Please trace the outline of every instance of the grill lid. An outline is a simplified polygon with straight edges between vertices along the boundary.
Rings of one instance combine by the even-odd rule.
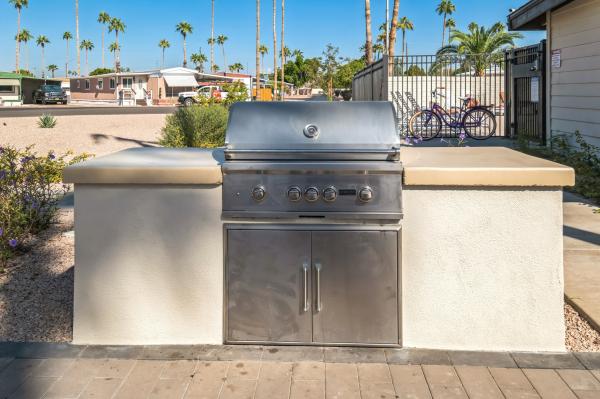
[[[227,160],[279,160],[283,159],[306,160],[318,159],[337,160],[399,160],[400,139],[396,132],[393,106],[388,102],[244,102],[235,104],[231,107],[226,138],[226,146],[225,155]]]

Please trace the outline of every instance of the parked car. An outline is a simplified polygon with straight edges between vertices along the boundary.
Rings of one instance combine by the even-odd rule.
[[[181,92],[179,95],[178,100],[179,103],[186,106],[190,106],[198,102],[198,96],[202,96],[206,98],[209,98],[213,97],[222,99],[226,98],[228,93],[224,91],[220,86],[210,85],[212,86],[202,86],[196,91]]]
[[[67,104],[67,96],[60,85],[41,85],[39,89],[35,90],[33,94],[33,99],[34,103],[38,104],[57,103]]]

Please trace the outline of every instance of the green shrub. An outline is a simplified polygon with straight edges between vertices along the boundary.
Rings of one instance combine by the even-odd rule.
[[[226,107],[216,104],[209,105],[196,105],[189,107],[180,108],[173,114],[168,116],[166,120],[166,124],[162,131],[159,141],[160,144],[167,147],[195,147],[212,148],[224,145],[228,116],[228,111]]]
[[[49,114],[43,114],[39,117],[38,122],[38,126],[41,128],[54,128],[56,125],[57,121],[55,117]]]
[[[5,266],[7,261],[29,236],[47,228],[55,219],[58,202],[69,188],[61,183],[62,171],[65,166],[85,159],[89,156],[85,154],[66,160],[73,154],[67,153],[57,157],[53,152],[49,153],[45,156],[39,156],[33,152],[31,147],[21,150],[10,147],[0,147],[0,272]]]
[[[576,146],[571,144],[567,136],[563,135],[553,137],[550,142],[550,147],[540,147],[530,146],[526,139],[523,138],[518,140],[518,149],[524,152],[560,163],[572,167],[575,171],[576,185],[572,188],[567,188],[600,204],[600,148],[591,144],[587,143],[579,131],[575,131],[574,136]]]

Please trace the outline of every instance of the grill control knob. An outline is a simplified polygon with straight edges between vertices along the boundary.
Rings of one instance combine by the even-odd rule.
[[[368,186],[360,189],[359,194],[358,192],[358,197],[361,202],[368,202],[372,200],[373,198],[373,190],[369,187]]]
[[[327,202],[332,202],[336,200],[337,198],[337,190],[332,186],[328,187],[323,190],[323,200]]]
[[[252,191],[251,195],[254,200],[258,202],[263,201],[266,197],[267,194],[265,188],[262,186],[256,186]]]
[[[302,192],[300,188],[296,186],[293,186],[288,189],[287,194],[288,199],[292,202],[296,202],[300,200],[302,197]]]
[[[310,187],[305,190],[304,194],[304,198],[309,202],[314,202],[318,200],[319,198],[319,193],[320,195],[318,188],[314,187]]]

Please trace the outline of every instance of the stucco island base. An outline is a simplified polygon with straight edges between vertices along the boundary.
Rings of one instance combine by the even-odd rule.
[[[562,228],[562,185],[573,185],[573,170],[553,163],[501,150],[454,149],[429,151],[425,149],[406,151],[403,197],[401,345],[408,347],[501,351],[564,351]],[[124,152],[65,169],[64,181],[75,184],[75,243],[76,249],[74,327],[73,337],[76,344],[223,344],[223,222],[221,218],[221,178],[218,172],[222,155],[217,152],[177,149],[145,149]],[[448,156],[451,174],[440,163],[440,156]],[[483,177],[491,172],[493,178],[487,186]],[[499,159],[496,167],[490,159]]]

